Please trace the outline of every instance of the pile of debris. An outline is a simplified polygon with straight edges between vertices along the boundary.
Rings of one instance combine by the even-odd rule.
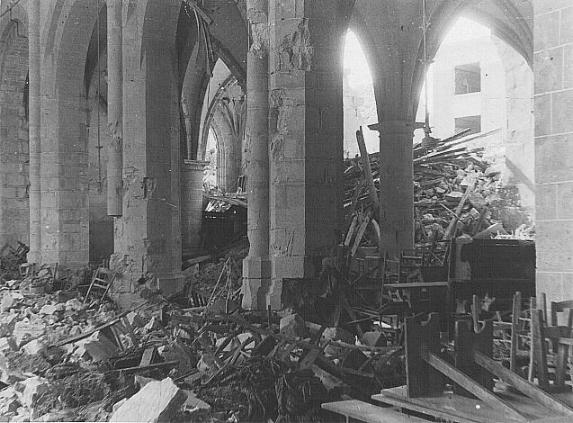
[[[299,314],[244,313],[233,299],[235,286],[221,282],[212,287],[206,306],[192,307],[182,306],[173,298],[166,299],[158,293],[144,300],[134,309],[121,312],[107,299],[84,300],[77,286],[49,293],[30,290],[25,278],[0,284],[0,415],[13,421],[268,421],[321,420],[320,404],[346,395],[365,398],[382,388],[403,383],[401,348],[389,344],[381,332],[360,333],[360,343],[356,339],[356,334],[341,328],[323,326],[306,321]],[[222,267],[230,271],[231,256]]]
[[[502,187],[501,172],[482,158],[483,148],[468,149],[465,145],[473,140],[478,136],[464,136],[468,131],[464,131],[454,136],[443,140],[433,138],[414,145],[415,216],[416,242],[422,244],[451,239],[457,235],[466,234],[473,237],[487,237],[498,234],[507,235],[509,231],[518,231],[524,236],[528,232],[532,237],[528,213],[520,206],[519,195],[515,187]],[[380,179],[379,166],[379,153],[374,153],[367,156],[357,157],[346,161],[345,179],[345,194],[344,209],[349,222],[356,212],[375,214],[375,206],[372,200],[378,196]],[[360,145],[360,131],[357,135]]]

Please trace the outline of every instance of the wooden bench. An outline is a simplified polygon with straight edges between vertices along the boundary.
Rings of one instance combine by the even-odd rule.
[[[385,408],[358,400],[348,400],[321,404],[323,409],[346,417],[346,423],[350,422],[350,419],[368,423],[428,423],[428,420],[402,413],[392,408]]]

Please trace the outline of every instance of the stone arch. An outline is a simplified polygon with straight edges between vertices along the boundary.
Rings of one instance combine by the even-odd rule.
[[[17,240],[29,245],[29,206],[28,187],[29,183],[28,154],[28,116],[27,109],[28,97],[28,56],[27,15],[23,5],[18,4],[0,20],[0,183],[0,247],[8,243],[14,245]]]
[[[206,58],[207,54],[203,39],[196,37],[197,27],[196,21],[180,17],[178,25],[177,38],[180,61],[179,65],[182,91],[181,97],[185,122],[181,127],[185,133],[181,143],[187,144],[180,149],[190,159],[204,160],[204,125],[206,109],[210,103],[210,99],[205,100],[205,96],[209,96],[209,88],[218,83],[214,74],[214,68],[219,61],[224,64],[235,77],[244,90],[246,81],[246,60],[248,33],[244,17],[246,12],[244,4],[227,0],[221,1],[205,1],[203,7],[212,21],[209,25],[210,43],[214,60],[210,64]]]
[[[87,175],[88,204],[89,212],[89,262],[97,265],[108,259],[113,252],[113,218],[107,215],[107,167],[108,147],[111,142],[110,134],[108,130],[107,101],[108,90],[107,85],[107,8],[105,2],[100,1],[99,17],[94,26],[86,58],[84,80],[87,99],[87,154],[88,158]]]
[[[237,178],[242,172],[244,140],[244,127],[246,116],[244,93],[237,80],[233,75],[228,75],[212,97],[203,120],[200,147],[201,155],[205,156],[209,130],[212,127],[217,135],[218,171],[217,185],[222,189],[229,192],[234,192],[237,188]]]
[[[523,1],[518,4],[515,0],[490,0],[479,2],[474,2],[470,0],[463,0],[458,2],[442,1],[436,4],[434,11],[430,17],[432,24],[428,34],[428,50],[430,58],[435,56],[444,38],[452,26],[459,17],[465,16],[491,29],[494,35],[517,51],[527,62],[532,68],[533,54],[533,37],[532,22],[533,6],[530,0]],[[411,100],[415,110],[417,109],[418,101],[423,84],[423,72],[424,68],[419,59],[414,72],[412,84],[412,95]],[[420,39],[417,56],[423,58],[423,46]]]
[[[44,29],[44,51],[42,63],[42,158],[40,167],[42,216],[41,229],[42,262],[57,262],[70,267],[85,266],[89,260],[89,210],[87,169],[88,165],[88,133],[87,126],[88,116],[87,90],[85,82],[86,60],[94,26],[98,16],[98,4],[105,7],[105,1],[79,0],[65,0],[56,4]]]

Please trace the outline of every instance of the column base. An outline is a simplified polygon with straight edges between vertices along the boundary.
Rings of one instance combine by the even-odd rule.
[[[168,296],[179,292],[183,289],[184,285],[184,279],[182,273],[172,273],[174,274],[163,275],[157,276],[158,287],[163,295]]]
[[[265,310],[267,307],[266,296],[268,292],[270,284],[271,267],[271,263],[268,258],[254,257],[247,257],[243,262],[243,278],[242,291],[243,297],[242,304],[242,308],[248,310]]]
[[[30,251],[27,255],[27,262],[31,264],[37,264],[41,262],[41,253],[39,252],[34,252]]]
[[[284,308],[284,304],[283,287],[284,283],[283,279],[273,279],[269,287],[268,292],[266,296],[266,304],[271,307],[272,310],[280,310]]]

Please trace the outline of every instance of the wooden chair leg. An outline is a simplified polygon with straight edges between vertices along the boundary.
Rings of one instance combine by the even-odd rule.
[[[510,370],[517,372],[517,356],[519,337],[519,319],[521,312],[521,293],[517,291],[514,295],[513,300],[512,314],[511,331],[510,358]]]

